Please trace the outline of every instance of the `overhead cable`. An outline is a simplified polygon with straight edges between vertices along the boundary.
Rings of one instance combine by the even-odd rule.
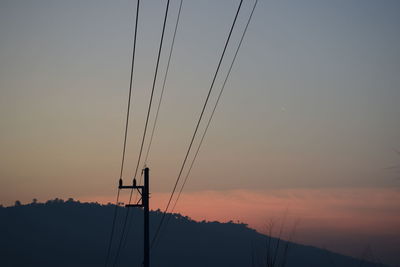
[[[134,66],[135,60],[137,29],[138,24],[139,4],[139,0],[137,0],[136,12],[135,25],[133,41],[131,68],[130,77],[129,90],[126,117],[123,147],[119,181],[122,181],[123,172],[125,159],[127,139],[128,133],[129,119],[131,103],[132,90],[133,86]],[[116,200],[113,217],[110,237],[108,246],[106,259],[105,262],[105,266],[107,266],[109,260],[112,244],[115,229],[115,225],[117,214],[118,205],[120,193],[120,189],[118,188]]]
[[[225,43],[223,51],[221,56],[216,70],[213,77],[210,88],[209,88],[207,96],[204,103],[198,120],[193,134],[188,148],[177,178],[173,188],[166,207],[164,211],[161,219],[159,223],[152,241],[151,247],[153,247],[161,228],[163,223],[165,219],[166,214],[170,205],[177,186],[181,177],[184,168],[195,138],[206,107],[211,93],[217,76],[223,59],[234,27],[241,7],[244,0],[240,0],[240,3],[237,10],[234,20],[230,29],[228,37]]]

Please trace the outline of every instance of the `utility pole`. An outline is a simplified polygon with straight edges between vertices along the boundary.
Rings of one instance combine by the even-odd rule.
[[[144,170],[144,187],[143,194],[142,198],[143,198],[142,202],[144,209],[144,267],[149,267],[150,265],[149,260],[150,262],[150,249],[149,228],[149,168],[146,167]]]
[[[149,227],[149,168],[145,167],[143,171],[144,173],[144,186],[136,186],[136,179],[133,180],[133,186],[124,186],[121,179],[119,182],[119,189],[128,189],[137,190],[140,196],[140,198],[137,203],[133,204],[128,204],[124,206],[128,208],[135,207],[143,207],[144,211],[144,238],[143,242],[144,248],[143,255],[144,259],[143,264],[144,267],[150,267],[150,250]]]

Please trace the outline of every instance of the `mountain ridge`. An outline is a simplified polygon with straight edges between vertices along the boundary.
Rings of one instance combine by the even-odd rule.
[[[0,207],[0,266],[95,266],[104,265],[111,229],[112,216],[115,208],[113,204],[83,203],[70,199],[66,201],[55,199],[42,203],[35,202],[24,205],[16,202],[16,206],[6,207]],[[278,266],[293,267],[326,266],[357,267],[388,266],[339,254],[322,249],[277,239],[262,234],[242,223],[226,222],[195,221],[188,217],[178,214],[169,214],[171,218],[167,228],[162,230],[160,241],[151,252],[151,265],[164,267],[197,266]],[[126,247],[122,250],[117,262],[117,266],[140,266],[142,258],[142,236],[143,218],[141,209],[132,209],[130,219],[134,224],[129,232]],[[115,253],[126,209],[118,206],[115,235],[117,242],[113,242],[110,265],[115,261]],[[150,211],[150,238],[153,235],[162,215],[161,210]]]

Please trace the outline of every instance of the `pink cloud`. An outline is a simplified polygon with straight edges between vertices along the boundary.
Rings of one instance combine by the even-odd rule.
[[[188,216],[196,220],[204,220],[225,222],[230,220],[243,222],[261,232],[265,232],[265,226],[271,220],[275,220],[279,225],[285,216],[286,233],[290,231],[295,221],[300,221],[297,227],[295,241],[302,243],[323,247],[342,253],[360,257],[364,248],[369,245],[376,249],[375,253],[387,257],[394,256],[396,247],[400,247],[400,190],[385,188],[337,188],[333,189],[321,188],[319,189],[292,189],[258,190],[202,191],[183,193],[174,211]],[[151,208],[164,210],[169,194],[153,192],[151,200]],[[80,198],[85,201],[113,202],[112,198],[108,197]]]

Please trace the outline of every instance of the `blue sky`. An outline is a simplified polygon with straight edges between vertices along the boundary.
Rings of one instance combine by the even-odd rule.
[[[394,173],[382,169],[397,163],[399,159],[394,150],[399,147],[400,127],[398,122],[400,93],[399,86],[399,5],[397,1],[260,1],[253,20],[193,174],[198,182],[188,189],[257,188],[261,187],[398,186]],[[61,184],[80,181],[81,177],[97,177],[98,185],[86,189],[107,191],[115,175],[118,163],[127,93],[134,13],[134,3],[129,1],[46,1],[30,2],[3,1],[1,12],[1,102],[3,176],[5,181],[16,181],[12,187],[18,190],[18,180],[14,176],[30,178],[52,187],[48,182],[58,176]],[[156,174],[168,176],[154,186],[156,190],[168,191],[192,132],[236,8],[236,2],[218,1],[186,1],[184,5],[159,125],[151,158]],[[134,87],[133,119],[127,160],[135,162],[155,61],[165,2],[153,1],[142,3],[139,25],[137,68]],[[215,90],[219,87],[251,7],[250,1],[245,3]],[[169,47],[178,1],[172,1],[165,48]],[[49,173],[42,170],[52,158],[64,174],[50,168]],[[248,171],[244,166],[252,166],[253,175],[242,182]],[[166,52],[161,61],[161,73],[165,70]],[[125,174],[130,177],[134,167],[132,163]],[[16,166],[26,162],[26,173]],[[79,170],[75,167],[82,159],[85,163]],[[84,179],[88,188],[92,180]],[[156,94],[157,99],[160,87],[158,83]]]

